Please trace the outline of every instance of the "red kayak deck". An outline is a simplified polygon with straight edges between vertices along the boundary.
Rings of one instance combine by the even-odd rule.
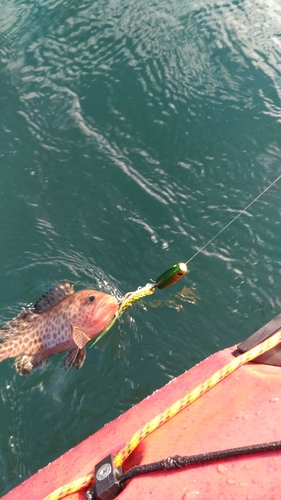
[[[281,436],[281,368],[253,363],[248,363],[237,370],[146,438],[131,455],[124,464],[123,469],[127,470],[134,465],[150,463],[175,455],[190,455],[280,440]],[[230,348],[213,355],[172,381],[87,439],[41,470],[3,497],[3,500],[42,500],[55,489],[80,477],[85,476],[93,471],[97,463],[111,453],[115,455],[139,428],[209,377],[233,358],[232,353],[234,348]],[[118,496],[119,500],[142,500],[148,497],[150,500],[229,499],[250,500],[280,499],[281,492],[281,452],[275,451],[238,458],[222,460],[198,466],[193,466],[176,471],[153,473],[133,478]],[[78,493],[67,497],[68,500],[85,500],[85,493]]]

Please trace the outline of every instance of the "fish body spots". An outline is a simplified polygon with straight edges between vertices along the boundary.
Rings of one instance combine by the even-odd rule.
[[[38,316],[33,323],[23,334],[15,336],[11,341],[4,342],[1,346],[2,351],[4,356],[4,351],[9,351],[9,357],[20,356],[24,355],[29,356],[33,356],[45,354],[50,355],[75,345],[71,337],[71,324],[59,314],[59,308],[56,307],[51,310]],[[63,314],[65,318],[67,317],[66,310]],[[70,341],[70,346],[67,345]]]
[[[74,342],[73,331],[80,331],[80,335],[83,341],[83,352],[80,356],[79,368],[85,358],[85,343],[98,335],[112,322],[119,306],[117,299],[111,296],[95,290],[84,290],[75,293],[73,288],[68,283],[64,285],[58,284],[37,302],[34,307],[24,311],[2,328],[4,342],[0,344],[0,361],[9,357],[17,357],[15,364],[17,371],[22,374],[28,373],[45,362],[50,355],[74,348],[80,347]],[[77,358],[73,357],[70,366],[74,363]]]

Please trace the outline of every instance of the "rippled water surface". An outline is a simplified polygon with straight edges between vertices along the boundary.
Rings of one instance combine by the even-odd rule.
[[[119,297],[158,276],[172,264],[189,259],[280,175],[281,9],[278,0],[256,1],[126,1],[2,0],[0,16],[0,190],[1,266],[0,317],[2,325],[58,281],[68,278],[77,288],[94,287]],[[130,308],[96,348],[87,349],[87,358],[82,370],[63,373],[63,355],[52,357],[45,367],[24,379],[15,373],[11,359],[1,363],[0,496],[5,492],[174,377],[217,350],[242,340],[280,312],[281,299],[280,180],[189,263],[189,274],[175,286],[161,291]],[[188,303],[181,292],[184,286],[194,286],[200,299],[196,305]]]

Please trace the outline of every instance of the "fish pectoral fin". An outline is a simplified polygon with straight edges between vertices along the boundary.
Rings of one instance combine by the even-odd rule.
[[[74,364],[77,369],[81,368],[85,360],[86,356],[86,350],[84,346],[81,350],[79,347],[75,347],[71,349],[67,352],[67,353],[64,364],[65,371],[68,371]]]
[[[79,349],[83,349],[83,348],[88,341],[91,340],[84,332],[77,327],[74,326],[72,329],[72,337],[77,347],[79,347]]]

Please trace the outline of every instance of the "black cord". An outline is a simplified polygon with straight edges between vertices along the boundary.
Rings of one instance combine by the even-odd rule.
[[[221,451],[212,452],[189,456],[182,456],[176,455],[172,457],[169,457],[160,461],[144,465],[136,466],[132,468],[118,478],[119,484],[121,484],[127,480],[139,475],[159,471],[164,471],[178,469],[191,465],[197,465],[216,460],[235,458],[240,456],[272,451],[279,450],[281,449],[281,441],[276,441],[267,443],[223,450]]]

